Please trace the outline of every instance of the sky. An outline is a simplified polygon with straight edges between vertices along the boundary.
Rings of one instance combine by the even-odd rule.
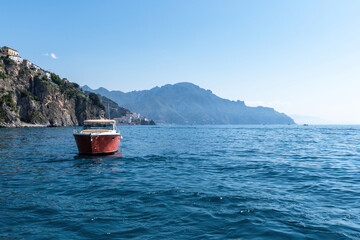
[[[181,82],[190,82],[210,90],[220,97],[232,100],[241,100],[250,106],[270,106],[293,117],[299,122],[318,123],[360,124],[360,1],[304,0],[184,0],[78,1],[38,1],[22,0],[14,1],[0,0],[2,20],[0,24],[0,46],[8,46],[19,51],[21,56],[44,68],[72,81],[95,88],[104,87],[110,90],[128,91],[150,89],[156,86]]]

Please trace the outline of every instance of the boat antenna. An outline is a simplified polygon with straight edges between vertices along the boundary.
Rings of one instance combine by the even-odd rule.
[[[110,119],[110,113],[109,102],[108,105],[108,118],[110,121],[111,117]]]

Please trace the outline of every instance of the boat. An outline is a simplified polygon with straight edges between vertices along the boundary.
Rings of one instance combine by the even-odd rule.
[[[85,120],[83,125],[83,129],[79,132],[75,128],[73,134],[80,154],[91,154],[89,155],[98,154],[110,154],[114,153],[119,149],[121,137],[120,132],[117,128],[115,120],[101,119],[95,119],[91,120]]]

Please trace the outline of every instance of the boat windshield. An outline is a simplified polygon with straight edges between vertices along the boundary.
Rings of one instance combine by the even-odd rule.
[[[84,130],[91,129],[102,129],[113,130],[113,125],[84,125]]]

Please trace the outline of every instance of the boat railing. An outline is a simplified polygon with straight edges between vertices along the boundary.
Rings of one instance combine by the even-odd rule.
[[[86,130],[78,131],[78,129],[77,128],[73,128],[73,134],[83,133],[88,131],[89,132],[97,132],[99,133],[104,132],[108,132],[109,130],[104,129],[100,129]],[[120,134],[120,129],[117,128],[113,130],[117,131],[115,132],[118,133]]]

